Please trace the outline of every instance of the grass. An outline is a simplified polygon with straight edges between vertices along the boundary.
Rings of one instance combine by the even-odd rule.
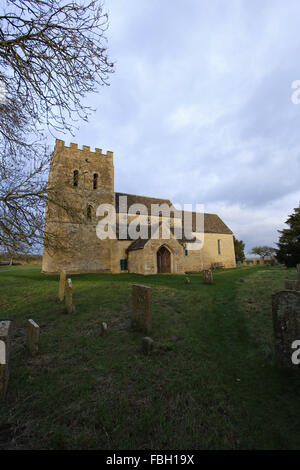
[[[214,272],[214,285],[204,285],[201,274],[190,274],[191,284],[184,284],[185,276],[158,275],[154,276],[97,274],[72,276],[75,313],[67,316],[63,305],[57,301],[58,277],[41,275],[39,266],[0,267],[0,320],[12,319],[12,343],[9,386],[5,403],[0,408],[0,449],[154,449],[298,449],[300,436],[299,377],[278,369],[274,363],[272,319],[271,314],[271,294],[284,286],[284,279],[296,278],[296,270],[277,267],[240,268]],[[157,348],[152,356],[144,356],[141,351],[142,334],[131,332],[131,283],[142,283],[153,287],[153,323],[151,335]],[[31,358],[25,347],[25,321],[32,317],[41,327],[39,355]],[[106,321],[109,327],[108,337],[101,337],[101,321]]]

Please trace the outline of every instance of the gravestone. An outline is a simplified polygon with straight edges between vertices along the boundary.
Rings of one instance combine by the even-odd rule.
[[[104,336],[106,336],[108,332],[108,327],[106,322],[102,322],[101,325],[101,334]]]
[[[63,269],[60,273],[59,288],[58,297],[61,302],[64,300],[65,287],[66,279],[66,273]]]
[[[9,366],[10,344],[10,333],[11,321],[0,321],[0,399],[4,399],[7,390],[9,374]]]
[[[288,290],[292,290],[299,291],[300,289],[300,281],[296,280],[286,280],[285,283],[285,289]]]
[[[144,337],[142,340],[142,349],[144,353],[148,355],[152,353],[153,351],[154,345],[154,341],[149,337]]]
[[[1,400],[5,397],[7,386],[8,379],[7,374],[7,369],[6,346],[4,341],[0,340],[0,400]]]
[[[72,282],[70,278],[68,278],[65,287],[65,302],[67,313],[70,314],[74,311],[73,307],[72,298]]]
[[[147,334],[151,331],[152,311],[152,288],[147,286],[134,284],[136,285],[132,285],[132,302],[133,310],[131,326],[136,331],[140,331]]]
[[[29,351],[32,355],[36,355],[38,353],[39,347],[39,339],[40,329],[38,325],[31,319],[29,319],[27,323],[26,340],[27,347]]]
[[[280,366],[292,368],[298,367],[292,363],[293,348],[292,347],[293,342],[300,339],[300,292],[294,291],[280,291],[273,295],[272,296],[272,310],[275,345],[275,354],[277,362]]]
[[[209,269],[207,270],[203,270],[203,276],[205,285],[206,284],[213,284],[213,275],[211,270]]]
[[[300,283],[300,263],[298,264],[297,264],[298,278],[298,279]]]

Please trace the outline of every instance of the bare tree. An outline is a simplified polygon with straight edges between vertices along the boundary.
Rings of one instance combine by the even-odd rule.
[[[6,95],[0,102],[0,245],[9,250],[17,250],[35,246],[44,238],[46,244],[53,242],[51,234],[43,233],[44,210],[47,192],[50,199],[55,202],[55,192],[58,188],[47,188],[47,172],[51,155],[49,149],[43,144],[44,134],[47,129],[54,133],[58,131],[72,131],[78,120],[87,119],[91,109],[83,104],[84,97],[89,93],[96,92],[101,85],[108,85],[109,74],[113,71],[113,65],[108,59],[105,33],[108,26],[108,19],[100,0],[87,0],[86,2],[62,0],[7,0],[0,9],[0,83]]]
[[[268,256],[272,256],[275,254],[276,250],[275,248],[267,246],[256,246],[258,247],[253,247],[249,253],[252,254],[257,255],[263,258],[267,257]]]
[[[27,119],[33,124],[32,130],[37,131],[37,122],[42,128],[45,123],[55,130],[72,130],[74,119],[86,119],[90,108],[83,105],[83,98],[89,93],[97,91],[99,85],[108,85],[108,78],[113,69],[113,64],[108,60],[105,33],[108,25],[107,14],[103,12],[103,4],[98,0],[91,0],[86,2],[54,0],[8,0],[0,17],[0,78],[6,90],[6,105],[0,115],[1,122],[0,131],[4,139],[15,137],[19,142],[19,136],[10,135],[7,125],[2,126],[2,119],[4,124],[12,122],[19,125]],[[6,121],[3,113],[8,117]],[[19,122],[15,120],[18,115]]]

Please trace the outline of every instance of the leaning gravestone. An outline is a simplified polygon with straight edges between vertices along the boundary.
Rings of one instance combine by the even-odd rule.
[[[8,379],[7,372],[7,365],[6,350],[6,346],[4,341],[0,340],[0,400],[4,398],[6,392]]]
[[[101,332],[102,336],[106,336],[108,332],[108,327],[106,322],[102,322],[101,325]]]
[[[74,311],[73,307],[72,298],[72,283],[71,279],[68,278],[66,283],[65,290],[65,301],[67,313],[70,314]]]
[[[38,353],[39,345],[39,339],[40,329],[38,325],[31,319],[29,319],[27,323],[26,339],[26,343],[29,351],[32,355],[36,355]]]
[[[272,296],[272,309],[274,333],[275,345],[275,354],[277,362],[280,366],[292,368],[298,367],[292,361],[292,355],[294,351],[292,345],[296,340],[300,340],[300,292],[294,291],[280,291]]]
[[[11,321],[1,321],[0,324],[0,399],[4,399],[6,392],[8,383],[9,373],[9,366],[10,344],[10,333]]]
[[[154,346],[154,341],[149,337],[144,337],[142,340],[142,348],[143,352],[147,355],[149,355],[153,352]]]
[[[132,285],[132,302],[133,310],[131,326],[136,331],[140,331],[147,334],[151,331],[152,311],[152,288],[147,286],[141,285]]]
[[[66,273],[63,269],[60,273],[59,288],[58,297],[61,302],[64,300],[65,285],[66,281]]]
[[[213,284],[213,275],[211,270],[209,269],[207,270],[203,270],[203,276],[205,285],[206,284]]]
[[[299,291],[300,289],[300,281],[296,280],[286,280],[285,283],[285,289],[288,290],[292,290]]]

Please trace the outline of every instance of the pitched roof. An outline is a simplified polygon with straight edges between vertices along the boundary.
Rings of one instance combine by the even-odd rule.
[[[133,242],[126,250],[126,252],[131,251],[142,249],[143,249],[146,244],[151,238],[151,225],[147,226],[148,230],[148,238],[146,239],[139,238],[133,241]],[[179,239],[176,238],[177,242],[183,245],[187,242],[192,243],[196,241],[196,237],[191,237],[190,239],[186,239],[185,236],[181,236],[183,237]],[[153,233],[155,233],[157,228],[162,226],[162,222],[157,223],[159,224],[153,224],[154,229]],[[170,227],[170,231],[174,236],[174,227]],[[127,240],[131,239],[129,235],[127,235]],[[117,232],[117,235],[119,239],[119,232]]]
[[[233,233],[229,228],[221,219],[217,214],[212,214],[204,213],[204,233],[214,233],[227,234],[231,234]],[[196,212],[192,212],[192,231],[196,233]],[[182,224],[184,224],[184,212],[182,212]]]
[[[166,199],[157,198],[141,196],[124,193],[115,193],[115,201],[116,211],[118,214],[120,210],[119,197],[122,196],[127,196],[127,209],[134,204],[140,204],[144,205],[146,209],[141,211],[141,215],[151,215],[151,205],[154,204],[160,204],[158,205],[167,204],[170,208],[171,214],[166,214],[169,218],[169,216],[177,218],[182,218],[182,227],[184,223],[184,213],[187,213],[189,211],[178,211],[173,205],[170,200]],[[204,233],[208,233],[231,234],[233,233],[225,223],[221,219],[217,214],[212,214],[204,213]],[[196,232],[196,212],[192,212],[192,231]],[[130,240],[130,237],[126,238]]]
[[[115,201],[116,213],[120,213],[120,202],[119,200],[120,196],[127,196],[127,209],[134,204],[141,204],[145,206],[147,210],[145,211],[142,210],[141,213],[143,215],[151,215],[151,204],[157,204],[161,205],[166,203],[170,209],[173,218],[173,211],[175,212],[174,217],[180,218],[180,211],[177,211],[169,199],[157,198],[143,196],[135,195],[125,193],[121,193],[117,192],[119,193],[115,193]],[[167,213],[166,216],[170,216]]]
[[[149,239],[138,239],[134,241],[133,242],[126,250],[126,252],[131,251],[142,249],[143,249],[145,245],[149,240]]]

